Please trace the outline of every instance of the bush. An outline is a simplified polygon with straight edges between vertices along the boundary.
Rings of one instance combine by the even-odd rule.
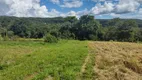
[[[3,39],[4,41],[8,41],[9,39],[9,37],[8,36],[4,36]]]
[[[9,39],[13,41],[18,41],[20,37],[16,35],[14,36],[13,36]]]
[[[47,34],[44,38],[44,42],[53,43],[57,43],[58,41],[58,39],[54,36],[50,35],[52,34]]]
[[[0,34],[0,41],[4,39],[3,38]]]
[[[91,34],[90,36],[89,34],[89,39],[91,40],[95,40],[93,41],[97,40],[97,36]]]

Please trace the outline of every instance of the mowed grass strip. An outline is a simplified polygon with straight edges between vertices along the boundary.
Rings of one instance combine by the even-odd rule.
[[[16,42],[14,41],[0,42],[0,66],[0,80],[43,80],[49,79],[58,80],[75,80],[80,74],[81,68],[88,53],[87,42],[87,41],[64,40],[62,40],[57,43],[58,44],[51,44],[45,43],[38,41],[22,41]]]
[[[94,75],[96,80],[142,80],[142,44],[138,43],[119,42],[91,42],[92,45],[94,49],[95,53],[95,65],[94,67],[95,75]]]
[[[95,75],[94,77],[95,74],[94,69],[93,69],[95,65],[95,50],[92,48],[94,48],[91,42],[88,42],[88,52],[89,52],[82,67],[81,72],[81,76],[80,80],[95,80]]]

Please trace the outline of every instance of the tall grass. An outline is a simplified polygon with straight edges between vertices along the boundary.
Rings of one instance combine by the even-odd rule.
[[[0,80],[27,80],[25,79],[41,80],[48,79],[49,77],[55,80],[75,80],[78,75],[79,77],[80,70],[85,58],[87,55],[88,54],[87,43],[86,41],[78,41],[72,40],[68,41],[66,40],[62,40],[55,44],[56,43],[51,44],[45,43],[38,41],[21,41],[17,42],[13,41],[0,42]]]

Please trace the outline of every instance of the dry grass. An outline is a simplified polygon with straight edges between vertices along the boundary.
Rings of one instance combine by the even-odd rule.
[[[95,64],[94,69],[95,75],[96,80],[142,80],[142,44],[133,43],[119,42],[90,42],[92,48],[95,52],[96,53],[95,57],[95,61],[94,62]]]
[[[26,76],[24,80],[31,80],[39,73],[34,72],[36,73],[34,73],[30,75]]]

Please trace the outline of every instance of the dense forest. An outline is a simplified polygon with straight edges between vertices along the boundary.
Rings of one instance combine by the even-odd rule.
[[[0,19],[0,34],[1,38],[5,39],[13,40],[18,37],[25,38],[42,38],[46,35],[49,34],[57,38],[58,39],[68,39],[87,40],[94,40],[107,41],[111,40],[118,41],[127,41],[131,42],[138,41],[142,41],[142,22],[141,20],[129,19],[122,19],[116,18],[108,20],[99,20],[94,18],[94,16],[88,15],[83,15],[85,16],[81,16],[78,20],[76,17],[72,16],[64,18],[60,17],[52,18],[23,18],[11,17],[1,16]]]

